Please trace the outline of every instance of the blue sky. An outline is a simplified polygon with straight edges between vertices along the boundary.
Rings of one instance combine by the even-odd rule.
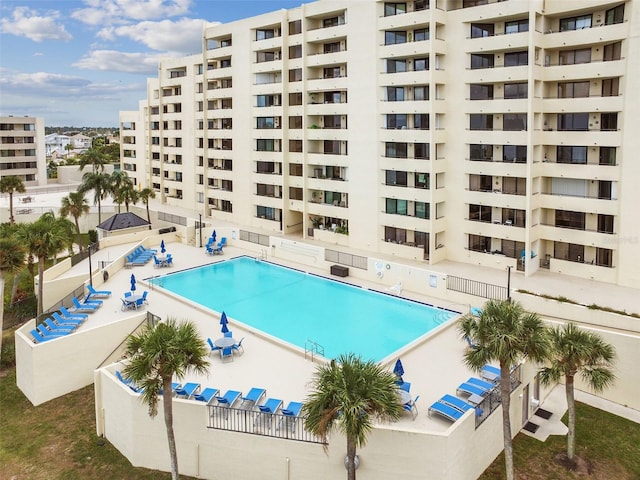
[[[202,22],[223,23],[276,10],[299,6],[303,0],[57,0],[3,0],[0,4],[0,115],[31,116],[43,117],[46,126],[118,126],[118,111],[138,109],[138,101],[145,97],[146,79],[157,75],[157,58],[165,56],[182,56],[201,52]]]

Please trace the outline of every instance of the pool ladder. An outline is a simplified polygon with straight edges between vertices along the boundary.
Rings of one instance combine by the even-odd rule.
[[[265,249],[261,249],[259,256],[257,256],[255,257],[256,261],[262,260],[266,260],[267,258],[267,250]]]
[[[308,339],[305,343],[305,360],[309,354],[310,358],[313,363],[315,355],[324,356],[324,347],[316,342]]]

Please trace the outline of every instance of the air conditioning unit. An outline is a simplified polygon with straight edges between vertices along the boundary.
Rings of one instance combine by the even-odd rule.
[[[530,402],[532,407],[537,408],[540,404],[540,400],[533,397],[531,397]]]

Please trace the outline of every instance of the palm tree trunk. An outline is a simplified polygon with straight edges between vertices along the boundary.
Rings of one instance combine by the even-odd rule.
[[[45,263],[45,257],[38,257],[38,298],[37,307],[38,307],[37,311],[38,315],[43,314],[43,282]]]
[[[168,443],[171,462],[171,468],[172,480],[179,480],[178,465],[177,452],[173,427],[172,396],[167,393],[171,391],[172,386],[171,377],[163,377],[163,392],[166,392],[163,396],[164,417],[167,434]]]
[[[500,387],[503,422],[503,435],[505,459],[506,480],[514,480],[514,468],[513,455],[512,438],[510,420],[510,398],[511,392],[510,369],[508,365],[504,365],[501,363]]]
[[[0,358],[2,354],[2,334],[4,326],[3,327],[4,304],[4,295],[3,295],[5,284],[5,276],[3,272],[0,276],[0,292],[2,295],[0,298]]]
[[[568,425],[567,448],[567,456],[570,462],[574,462],[575,450],[575,435],[576,419],[575,410],[574,387],[574,375],[566,375],[565,386],[568,410]]]
[[[15,302],[17,294],[20,278],[20,272],[15,272],[14,274],[11,294],[10,305],[13,306]]]
[[[9,199],[10,219],[10,224],[14,224],[15,222],[13,214],[13,193],[11,192],[9,192]]]
[[[147,218],[149,223],[149,230],[153,229],[151,223],[150,218],[149,203],[147,200],[146,205]]]
[[[99,224],[101,224],[102,223],[101,218],[101,203],[100,196],[98,196],[98,200],[97,202],[98,206]]]
[[[80,231],[78,218],[79,217],[75,216],[74,217],[76,228],[77,236],[77,240],[79,247],[80,252],[84,251],[83,250],[83,247],[81,242],[80,239]]]
[[[356,480],[356,470],[355,465],[356,447],[355,443],[352,439],[348,438],[347,441],[347,457],[348,461],[347,466],[347,480]]]

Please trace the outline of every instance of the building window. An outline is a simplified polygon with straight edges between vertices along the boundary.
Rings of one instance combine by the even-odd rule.
[[[526,211],[517,209],[503,208],[502,211],[502,223],[505,224],[514,226],[524,228],[526,224]],[[503,249],[504,252],[504,246]]]
[[[611,181],[600,180],[598,183],[598,199],[603,199],[610,200],[614,199],[613,196],[613,182]]]
[[[386,114],[386,129],[406,129],[408,125],[407,119],[408,115],[406,114]]]
[[[385,31],[385,45],[401,44],[407,42],[407,31]]]
[[[384,233],[386,241],[396,243],[402,244],[406,242],[406,229],[385,226],[385,233]]]
[[[482,236],[478,235],[468,235],[468,249],[472,251],[481,252],[487,253],[487,252],[491,251],[491,237]]]
[[[528,65],[528,51],[520,51],[518,52],[508,52],[504,54],[504,66],[506,67],[519,66],[523,66]]]
[[[259,107],[263,107],[278,106],[281,104],[280,97],[280,93],[275,95],[259,95],[255,98],[257,99],[256,106]]]
[[[403,171],[386,170],[385,179],[385,184],[392,186],[402,186],[406,187],[408,185],[407,180],[407,172]]]
[[[256,150],[259,151],[271,152],[278,151],[276,148],[277,147],[276,143],[274,139],[257,139],[256,144]]]
[[[290,116],[289,119],[289,128],[292,129],[301,129],[302,127],[302,116]]]
[[[614,215],[598,214],[597,220],[598,222],[598,232],[602,233],[606,233],[613,234],[614,232]]]
[[[558,83],[558,98],[580,98],[589,97],[590,81],[585,81],[583,82],[562,82]]]
[[[571,211],[559,210],[555,210],[555,226],[558,227],[569,228],[581,230],[585,230],[585,220],[586,216],[584,212]]]
[[[323,53],[326,54],[332,53],[336,53],[341,51],[341,46],[339,41],[337,42],[325,43],[323,46]]]
[[[418,58],[414,59],[414,66],[413,70],[416,71],[428,71],[429,69],[429,59],[430,58],[427,57],[423,58]]]
[[[555,241],[554,244],[554,258],[564,260],[576,262],[584,262],[584,247],[583,245],[560,242]]]
[[[492,176],[488,175],[480,175],[470,174],[469,177],[469,190],[472,191],[490,192],[493,188],[492,181]]]
[[[414,202],[415,216],[415,217],[425,219],[430,219],[430,205],[429,203],[421,202]]]
[[[274,29],[257,29],[256,32],[256,39],[257,41],[262,40],[273,38],[276,36],[276,30]]]
[[[560,19],[560,32],[567,31],[583,29],[587,28],[591,28],[592,22],[592,16],[591,14],[585,15]]]
[[[429,144],[427,143],[414,143],[414,158],[417,159],[424,159],[428,160],[429,158]]]
[[[469,204],[469,220],[482,222],[491,223],[492,219],[492,207],[483,205]]]
[[[527,149],[526,145],[503,145],[503,162],[526,163],[527,159]]]
[[[386,88],[387,94],[387,101],[404,101],[405,99],[405,92],[404,87],[393,87],[391,86]]]
[[[293,35],[298,34],[302,32],[302,21],[300,20],[296,20],[294,21],[290,21],[288,25],[289,29],[289,35]]]
[[[475,69],[494,68],[494,54],[471,54],[471,69]],[[505,55],[505,63],[506,61],[506,53]]]
[[[429,115],[430,114],[415,114],[413,115],[414,119],[414,129],[427,130],[430,128]]]
[[[408,158],[408,152],[407,143],[390,142],[386,142],[385,147],[385,156],[391,158]]]
[[[429,29],[427,28],[423,28],[421,29],[415,29],[413,32],[413,40],[414,42],[423,41],[429,40]]]
[[[342,68],[338,66],[334,67],[327,67],[323,69],[323,77],[324,79],[335,78],[340,78],[343,76],[342,72]]]
[[[525,82],[521,83],[508,83],[504,84],[504,99],[521,99],[528,98],[528,83]]]
[[[345,23],[345,21],[344,17],[338,16],[334,17],[328,18],[323,19],[323,28],[328,28],[341,25]]]
[[[616,147],[600,147],[599,152],[599,165],[603,165],[616,166]]]
[[[413,100],[422,101],[430,100],[429,99],[429,87],[425,85],[426,86],[414,86],[413,89]]]
[[[296,93],[290,93],[289,96],[289,105],[291,106],[295,106],[302,105],[302,94],[303,93],[300,92]]]
[[[257,117],[256,122],[256,128],[259,129],[271,129],[275,128],[275,117]]]
[[[302,148],[302,140],[289,140],[289,152],[293,152],[300,153],[303,151]]]
[[[493,130],[493,114],[469,114],[470,122],[470,130]]]
[[[613,265],[612,261],[613,253],[611,249],[600,248],[596,248],[596,264],[599,266],[612,267]]]
[[[342,154],[347,155],[346,146],[345,145],[344,153],[341,148],[341,141],[335,140],[324,140],[323,145],[323,153],[328,154],[338,155]]]
[[[289,82],[295,82],[302,81],[302,71],[301,67],[296,69],[290,69],[289,72]]]
[[[526,195],[526,178],[512,177],[503,177],[502,182],[502,193],[506,194],[517,195]]]
[[[625,4],[623,3],[611,9],[610,9],[605,12],[605,25],[611,25],[616,24],[623,23],[624,19],[624,10]]]
[[[568,113],[566,114],[557,114],[557,120],[558,130],[563,131],[587,131],[589,122],[589,113]]]
[[[429,189],[430,187],[430,174],[428,173],[416,172],[414,175],[414,181],[415,185],[413,185],[417,188],[425,189]]]
[[[509,21],[505,22],[505,34],[510,34],[524,32],[529,32],[529,23],[528,19],[523,19],[521,20]]]
[[[407,9],[406,8],[406,3],[384,3],[384,16],[390,16],[402,14],[406,13]]]
[[[277,60],[279,60],[280,56],[280,52],[278,51],[266,51],[264,52],[257,52],[256,55],[256,63],[260,63],[269,62]]]
[[[407,61],[403,60],[387,59],[386,62],[386,73],[392,73],[407,72]]]
[[[584,49],[569,50],[559,51],[559,64],[562,65],[580,64],[585,63],[591,63],[591,48],[586,48]],[[606,46],[605,49],[606,52]]]
[[[522,131],[527,130],[527,114],[525,113],[511,114],[513,113],[504,113],[503,116],[503,131]]]
[[[616,78],[604,79],[602,81],[602,97],[609,96],[619,96],[619,77],[614,77]]]
[[[388,214],[406,215],[408,214],[407,209],[408,204],[407,200],[386,198],[386,208],[385,212]]]
[[[301,58],[302,56],[302,46],[300,45],[289,46],[289,57],[290,59]]]
[[[493,161],[493,145],[475,144],[470,144],[469,149],[469,157],[471,161]]]
[[[491,84],[470,84],[470,100],[489,100],[493,99],[494,86]]]
[[[587,164],[587,146],[557,146],[557,163],[568,164]]]
[[[604,46],[603,61],[613,61],[621,59],[621,42],[614,42],[616,43],[609,44]]]
[[[494,24],[486,23],[471,23],[471,38],[478,38],[489,37],[494,35]]]

